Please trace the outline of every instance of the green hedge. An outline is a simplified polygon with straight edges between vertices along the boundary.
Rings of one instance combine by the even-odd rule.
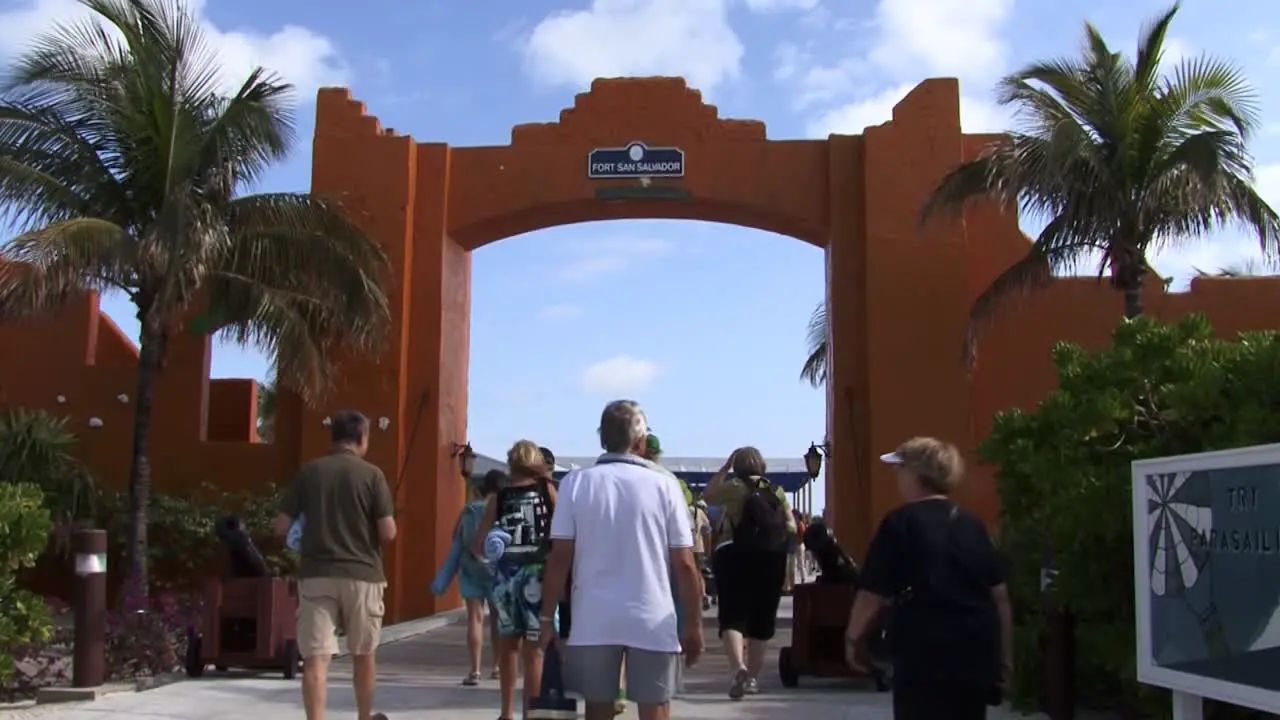
[[[997,415],[993,431],[980,447],[983,459],[998,466],[998,488],[1002,503],[1001,542],[1011,562],[1011,587],[1018,607],[1017,676],[1012,699],[1025,710],[1036,705],[1043,662],[1037,639],[1041,627],[1039,578],[1046,547],[1051,549],[1057,575],[1051,591],[1076,617],[1078,695],[1083,706],[1117,710],[1132,717],[1159,717],[1169,714],[1168,695],[1136,683],[1130,463],[1134,460],[1277,442],[1280,436],[1280,334],[1269,332],[1244,334],[1232,340],[1215,339],[1206,319],[1194,315],[1171,325],[1144,318],[1122,322],[1114,334],[1112,347],[1093,353],[1063,342],[1052,351],[1060,385],[1033,412],[1011,411]],[[1218,716],[1242,716],[1220,708]]]

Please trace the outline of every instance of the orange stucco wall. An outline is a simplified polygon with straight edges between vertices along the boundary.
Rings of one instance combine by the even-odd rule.
[[[1120,314],[1120,297],[1092,280],[1065,280],[1008,312],[983,341],[977,370],[966,374],[960,353],[970,304],[987,282],[1026,248],[1014,216],[976,207],[961,220],[917,228],[917,209],[942,172],[980,151],[987,138],[960,133],[958,83],[941,78],[923,82],[895,108],[892,121],[858,135],[795,141],[768,140],[762,122],[723,119],[679,78],[599,80],[553,123],[516,126],[508,146],[462,148],[423,142],[383,129],[345,89],[324,89],[318,97],[311,189],[340,199],[390,256],[391,345],[381,357],[344,357],[342,381],[322,407],[305,407],[295,394],[279,394],[274,444],[254,443],[255,386],[250,381],[208,381],[209,339],[190,335],[175,339],[157,400],[153,460],[158,488],[178,489],[209,481],[231,490],[287,479],[300,460],[324,452],[328,441],[322,418],[339,407],[357,408],[388,427],[374,430],[370,454],[393,482],[402,532],[387,556],[390,618],[416,617],[457,605],[457,597],[432,598],[425,580],[443,557],[463,492],[451,450],[467,438],[471,250],[516,234],[556,225],[602,219],[687,218],[736,224],[785,234],[825,250],[833,351],[827,421],[832,450],[825,488],[839,534],[859,554],[880,516],[897,502],[888,472],[872,459],[910,435],[929,434],[952,439],[971,456],[997,410],[1034,404],[1055,383],[1047,350],[1059,338],[1102,345]],[[0,328],[0,404],[47,408],[68,415],[82,434],[83,452],[103,481],[122,486],[127,478],[135,349],[100,311],[92,294],[48,321]],[[686,151],[686,177],[652,181],[688,191],[684,199],[599,201],[596,189],[637,182],[588,180],[585,169],[588,151],[636,140]],[[1167,294],[1154,284],[1146,298],[1151,312],[1164,317],[1204,310],[1223,333],[1275,325],[1266,309],[1280,300],[1280,280],[1200,280],[1185,294]],[[964,499],[990,519],[998,510],[989,468],[974,468]],[[103,428],[88,429],[89,417],[103,418]]]

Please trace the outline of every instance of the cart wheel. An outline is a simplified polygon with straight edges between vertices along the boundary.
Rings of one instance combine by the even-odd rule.
[[[792,650],[791,646],[781,647],[779,654],[778,668],[781,681],[784,687],[789,688],[794,688],[798,687],[799,681],[799,674],[794,665]]]
[[[205,669],[205,665],[202,658],[202,638],[193,631],[189,630],[187,636],[187,643],[186,654],[184,660],[184,668],[188,677],[197,678],[203,676]]]
[[[300,662],[300,656],[296,640],[286,640],[283,653],[283,675],[285,679],[290,680],[296,678]]]

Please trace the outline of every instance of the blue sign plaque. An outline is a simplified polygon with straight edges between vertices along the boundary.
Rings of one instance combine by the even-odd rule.
[[[1134,544],[1139,681],[1274,713],[1280,711],[1280,445],[1267,445],[1191,455],[1143,460],[1133,463]]]
[[[588,178],[593,179],[676,177],[684,177],[684,151],[674,147],[650,147],[636,140],[623,147],[615,148],[601,148],[592,150],[588,157]]]

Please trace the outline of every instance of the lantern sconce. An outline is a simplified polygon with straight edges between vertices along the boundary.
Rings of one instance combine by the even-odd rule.
[[[327,416],[322,419],[321,424],[326,427],[330,427],[332,423],[331,417]]]
[[[465,479],[469,479],[474,473],[475,467],[476,455],[469,442],[462,444],[456,443],[452,443],[451,457],[458,459],[460,474]]]
[[[824,457],[829,457],[830,453],[830,442],[825,439],[821,446],[811,442],[811,446],[806,452],[803,457],[806,470],[811,479],[816,479],[821,471]]]
[[[390,423],[390,417],[383,416],[378,419],[377,423],[378,427],[381,431],[385,431],[389,429]]]
[[[102,428],[104,423],[101,418],[95,417],[91,417],[88,421],[88,426],[94,429],[98,429]]]
[[[64,404],[68,401],[66,395],[58,394],[55,399],[58,404]]]
[[[116,399],[122,404],[127,404],[129,400],[128,394],[122,393],[118,395],[117,394]]]

